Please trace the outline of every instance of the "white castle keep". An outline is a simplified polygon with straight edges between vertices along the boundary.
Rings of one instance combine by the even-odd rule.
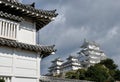
[[[103,51],[101,50],[99,45],[94,41],[90,41],[84,40],[84,42],[82,46],[81,45],[81,49],[79,53],[78,52],[79,56],[79,60],[83,66],[84,67],[86,68],[90,66],[100,62],[102,60],[106,59],[107,58]]]

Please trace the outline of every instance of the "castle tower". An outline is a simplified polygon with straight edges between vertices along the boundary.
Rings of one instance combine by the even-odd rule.
[[[84,42],[82,46],[81,47],[81,52],[80,50],[79,55],[80,61],[84,67],[88,67],[97,63],[98,63],[102,60],[106,59],[106,56],[102,50],[100,50],[100,47],[96,42],[92,41],[91,42],[86,40],[84,40]]]
[[[66,62],[62,62],[64,61],[59,58],[56,58],[56,59],[52,61],[52,64],[49,68],[49,73],[47,75],[53,76],[57,76],[62,74],[61,78],[63,76],[64,78],[64,74],[69,71],[72,71],[77,70],[82,68],[82,67],[79,61],[78,62],[78,58],[74,56],[70,56],[68,57]]]
[[[81,69],[81,65],[80,62],[79,62],[77,57],[73,56],[69,56],[67,59],[67,61],[62,64],[61,71],[62,73],[75,70]]]
[[[60,74],[61,72],[61,65],[63,64],[63,60],[59,59],[61,58],[57,58],[51,62],[53,63],[52,64],[49,68],[49,75],[54,76],[56,76]]]
[[[36,43],[40,43],[37,40],[39,36],[37,36],[38,31],[44,27],[46,25],[52,21],[52,19],[56,17],[57,15],[57,13],[55,13],[55,10],[49,10],[51,11],[45,10],[35,9],[33,6],[20,3],[16,0],[0,0],[0,78],[4,79],[5,81],[6,82],[39,82],[40,74],[40,60],[48,56],[53,52],[55,52],[54,45],[50,46],[47,46],[38,44]]]

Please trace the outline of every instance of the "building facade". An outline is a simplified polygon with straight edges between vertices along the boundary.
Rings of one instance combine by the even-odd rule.
[[[92,42],[84,40],[84,42],[82,46],[81,45],[81,49],[79,53],[78,52],[79,56],[79,60],[83,66],[84,67],[86,68],[90,66],[100,62],[102,60],[106,59],[107,58],[103,51],[99,48],[101,47],[96,43],[97,42],[91,41]]]
[[[80,62],[79,62],[77,57],[75,56],[69,56],[67,59],[67,61],[63,63],[61,67],[61,71],[62,73],[70,71],[72,71],[76,70],[81,69],[82,66],[81,66]]]
[[[67,71],[72,71],[76,70],[81,69],[81,65],[80,62],[79,62],[77,57],[73,56],[70,56],[68,57],[66,62],[62,62],[64,61],[59,58],[58,60],[58,58],[53,61],[52,60],[52,64],[49,68],[49,74],[52,76],[56,76],[61,74],[64,75],[64,73],[69,72]]]
[[[49,74],[47,75],[54,76],[60,75],[61,71],[61,65],[63,64],[63,60],[59,59],[61,58],[56,58],[56,59],[52,61],[51,60],[52,64],[49,68]]]
[[[0,79],[4,79],[5,81],[6,82],[39,82],[40,76],[40,60],[48,56],[53,52],[55,52],[54,45],[50,46],[46,46],[38,44],[39,43],[37,39],[38,39],[39,36],[37,36],[38,31],[46,25],[53,20],[53,18],[57,16],[58,15],[54,12],[57,10],[49,10],[51,11],[45,10],[35,9],[35,5],[34,4],[26,5],[21,3],[17,0],[0,0]]]

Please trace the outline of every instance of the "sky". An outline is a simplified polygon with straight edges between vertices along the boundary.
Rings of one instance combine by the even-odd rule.
[[[120,69],[120,33],[120,0],[21,0],[22,2],[26,4],[34,2],[36,3],[36,8],[41,9],[48,10],[52,10],[57,9],[57,11],[55,11],[59,14],[56,18],[56,19],[39,31],[40,40],[40,44],[47,45],[51,45],[55,44],[56,46],[57,51],[55,55],[52,55],[43,59],[41,62],[41,74],[45,74],[48,73],[48,68],[51,64],[51,61],[58,57],[59,57],[64,60],[70,55],[74,55],[75,54],[80,50],[80,46],[81,46],[85,38],[90,41],[96,41],[100,46],[100,47],[108,57],[114,59],[115,63],[118,64],[118,65]]]

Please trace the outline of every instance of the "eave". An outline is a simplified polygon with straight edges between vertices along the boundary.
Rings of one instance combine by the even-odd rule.
[[[28,44],[19,42],[15,40],[12,40],[4,38],[0,38],[0,46],[4,46],[14,48],[18,48],[24,50],[35,52],[40,52],[40,54],[42,57],[43,58],[49,56],[51,53],[57,51],[54,49],[54,45],[50,46],[47,46],[35,45]]]
[[[23,21],[24,19],[22,17],[16,16],[11,14],[5,13],[2,11],[0,11],[0,17],[12,20],[19,22]]]
[[[0,4],[5,4],[3,5],[8,6],[13,9],[14,8],[16,10],[18,10],[25,13],[26,14],[36,16],[41,16],[41,15],[45,17],[55,17],[59,14],[55,13],[56,10],[51,10],[51,11],[39,9],[35,9],[34,7],[20,3],[12,1],[13,0],[0,0]]]
[[[20,3],[9,0],[0,0],[0,10],[8,13],[14,15],[22,17],[25,16],[30,18],[36,22],[36,30],[38,31],[39,30],[52,21],[54,17],[55,18],[58,14],[56,12],[56,10],[52,10],[48,11],[49,10],[36,9],[33,7],[29,5],[27,5]]]

